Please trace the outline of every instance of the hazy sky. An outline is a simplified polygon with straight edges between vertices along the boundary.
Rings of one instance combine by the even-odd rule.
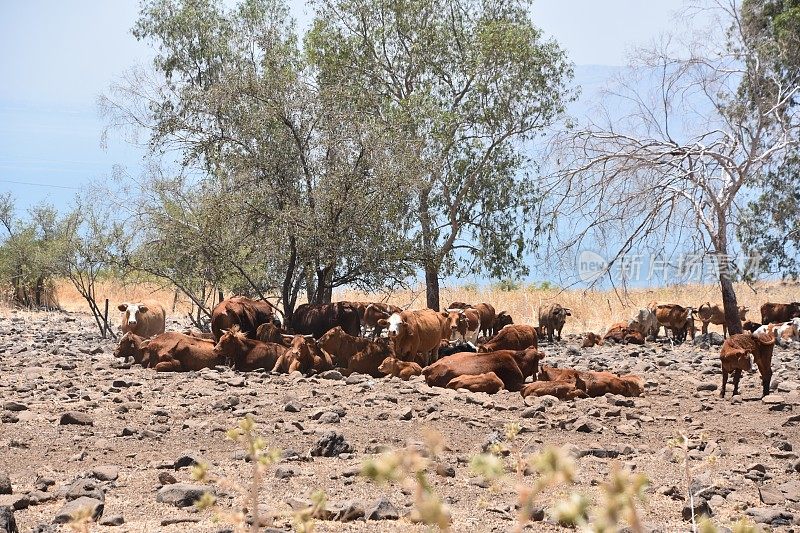
[[[0,0],[0,75],[4,81],[0,85],[0,193],[12,191],[23,206],[45,199],[61,204],[82,184],[108,175],[115,163],[134,168],[140,163],[141,153],[119,141],[112,142],[105,151],[100,148],[101,121],[97,116],[95,101],[113,79],[133,64],[149,62],[152,53],[131,35],[129,30],[137,15],[139,2],[123,0],[34,0],[20,1]],[[538,0],[533,9],[534,22],[549,36],[560,42],[576,65],[622,65],[631,46],[644,44],[673,25],[672,14],[683,6],[683,0],[573,0]],[[291,7],[301,27],[308,23],[312,12],[303,2],[294,0]],[[577,68],[577,83],[596,83],[604,70]],[[45,184],[50,187],[42,187],[13,182]]]

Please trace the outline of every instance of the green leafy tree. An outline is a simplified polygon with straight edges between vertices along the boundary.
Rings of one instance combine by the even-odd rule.
[[[384,186],[402,189],[410,203],[407,220],[397,225],[406,227],[414,248],[411,258],[425,276],[428,308],[439,308],[439,282],[443,272],[484,273],[500,278],[526,272],[523,257],[533,239],[526,240],[526,220],[532,217],[540,192],[530,174],[524,144],[559,117],[573,94],[567,86],[573,72],[557,43],[544,40],[529,18],[529,1],[433,0],[321,0],[315,3],[317,9],[313,27],[306,39],[306,49],[324,87],[338,87],[351,106],[373,113],[395,136],[394,146],[404,147],[403,165],[409,185],[384,179]]]

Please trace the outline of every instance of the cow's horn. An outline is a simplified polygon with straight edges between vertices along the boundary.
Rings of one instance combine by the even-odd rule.
[[[288,334],[282,334],[280,335],[284,338],[292,338],[295,336]]]
[[[303,335],[304,338],[312,338],[314,337],[313,334],[309,334],[307,335]]]

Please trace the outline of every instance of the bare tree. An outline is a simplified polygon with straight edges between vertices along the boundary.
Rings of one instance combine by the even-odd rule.
[[[616,88],[603,95],[598,118],[559,135],[553,147],[561,169],[552,176],[551,189],[557,192],[554,213],[562,220],[583,217],[587,223],[580,231],[555,240],[551,251],[575,250],[593,238],[602,237],[611,250],[608,270],[627,253],[649,242],[669,240],[674,232],[689,228],[701,252],[714,254],[723,261],[719,268],[719,278],[728,329],[735,333],[741,332],[729,259],[736,248],[733,241],[740,200],[759,175],[778,165],[798,141],[798,116],[788,105],[798,91],[797,80],[767,76],[760,58],[759,43],[747,38],[742,29],[738,3],[722,0],[705,9],[696,7],[710,17],[712,25],[693,34],[694,40],[684,42],[668,37],[650,49],[637,52],[635,62],[617,79]],[[760,91],[740,91],[743,80]]]

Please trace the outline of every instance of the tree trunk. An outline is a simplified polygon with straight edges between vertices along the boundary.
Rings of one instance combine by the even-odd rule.
[[[726,327],[730,335],[742,333],[742,325],[739,318],[738,303],[731,277],[730,268],[728,260],[727,233],[727,218],[723,211],[717,212],[718,224],[718,234],[715,247],[718,255],[718,261],[724,261],[724,264],[718,264],[720,283],[722,295]]]
[[[323,268],[317,269],[316,276],[316,285],[314,303],[321,304],[331,303],[332,297],[331,277],[332,267],[328,266]]]
[[[440,309],[440,292],[438,274],[438,269],[435,264],[428,263],[425,267],[426,297],[427,307],[437,311]]]

